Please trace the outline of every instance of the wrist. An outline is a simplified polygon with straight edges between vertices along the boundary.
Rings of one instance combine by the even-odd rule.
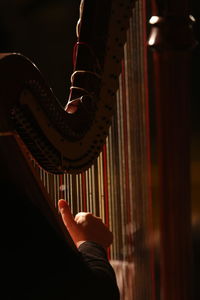
[[[86,240],[83,240],[79,241],[75,243],[77,248],[79,248],[83,243],[88,242]]]

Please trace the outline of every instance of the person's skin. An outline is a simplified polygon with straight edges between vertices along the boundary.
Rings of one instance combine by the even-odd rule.
[[[82,243],[86,241],[90,241],[95,242],[100,245],[106,249],[112,244],[113,239],[113,235],[106,225],[102,222],[101,218],[95,216],[91,213],[87,212],[80,212],[74,217],[71,212],[70,208],[68,204],[63,198],[58,201],[58,207],[62,217],[62,219],[75,244],[78,248]]]

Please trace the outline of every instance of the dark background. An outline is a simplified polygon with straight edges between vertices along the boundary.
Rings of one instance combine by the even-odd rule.
[[[26,56],[34,62],[44,76],[62,105],[66,104],[69,92],[70,80],[70,76],[72,72],[72,57],[73,49],[76,39],[76,34],[75,29],[79,14],[79,6],[80,0],[0,0],[0,52],[19,52]],[[200,44],[192,51],[191,96],[191,109],[190,113],[191,127],[191,191],[193,214],[200,214],[199,202],[200,194],[200,140],[199,136],[200,126],[200,88]],[[154,117],[154,107],[151,107],[151,113],[150,117],[151,121],[153,172],[153,186],[156,190],[157,183],[155,158],[154,145],[155,126]],[[191,14],[197,19],[194,28],[196,39],[200,41],[200,7],[199,0],[193,0],[191,6]],[[157,206],[155,200],[155,214]],[[12,71],[17,73],[17,70]],[[151,75],[151,68],[149,72]]]
[[[76,40],[76,34],[75,29],[79,14],[79,6],[80,0],[0,0],[0,52],[18,52],[26,56],[34,62],[53,89],[55,94],[59,99],[64,105],[69,92],[70,76],[72,72],[72,53],[74,44]]]

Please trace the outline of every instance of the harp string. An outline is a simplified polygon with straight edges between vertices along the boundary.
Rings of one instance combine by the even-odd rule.
[[[74,215],[80,211],[89,211],[100,217],[110,228],[114,235],[114,241],[109,250],[109,257],[116,273],[122,299],[152,299],[152,269],[150,259],[150,252],[148,248],[148,239],[150,211],[149,204],[149,172],[147,126],[147,92],[145,56],[144,34],[146,30],[144,22],[144,4],[142,0],[137,0],[134,5],[127,33],[127,41],[124,47],[124,59],[122,63],[122,72],[119,78],[119,86],[116,96],[116,103],[115,112],[106,142],[101,153],[90,169],[79,174],[70,174],[56,175],[50,174],[35,165],[38,169],[38,173],[55,206],[60,198],[67,199]]]

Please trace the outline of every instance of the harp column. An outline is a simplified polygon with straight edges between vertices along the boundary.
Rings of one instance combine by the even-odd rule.
[[[184,0],[170,0],[166,1],[152,1],[152,5],[153,15],[150,20],[151,30],[148,43],[153,50],[154,80],[154,92],[156,111],[157,143],[158,157],[159,179],[160,233],[160,253],[161,275],[161,300],[187,300],[191,299],[191,237],[190,231],[191,227],[190,220],[191,216],[190,203],[190,188],[189,129],[190,69],[190,60],[191,50],[195,45],[195,41],[191,29],[193,20],[189,13],[188,1]]]

